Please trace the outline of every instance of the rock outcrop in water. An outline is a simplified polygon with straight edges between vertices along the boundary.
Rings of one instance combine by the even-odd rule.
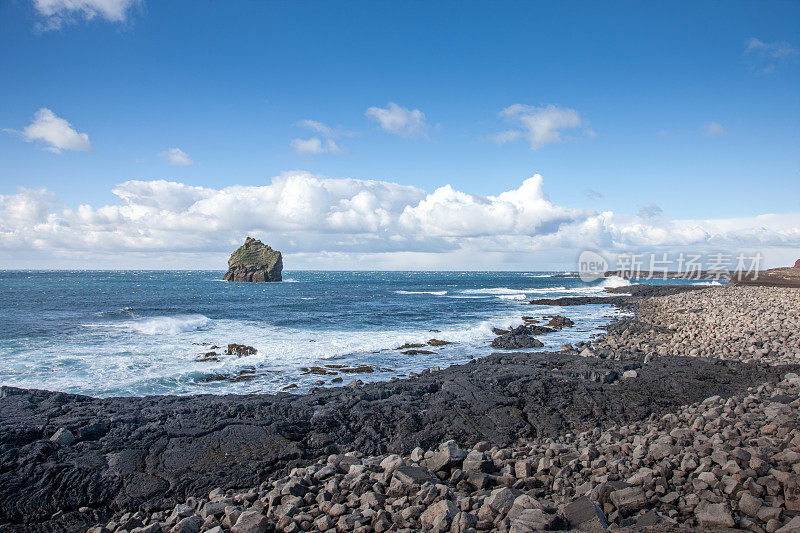
[[[527,328],[537,328],[537,326],[525,326],[523,325],[501,334],[492,341],[491,346],[495,348],[504,349],[515,349],[538,348],[545,346],[542,342],[530,335],[531,331]]]
[[[244,244],[233,253],[228,262],[229,268],[224,277],[225,281],[244,282],[270,282],[282,280],[282,256],[280,252],[251,237],[247,237]]]

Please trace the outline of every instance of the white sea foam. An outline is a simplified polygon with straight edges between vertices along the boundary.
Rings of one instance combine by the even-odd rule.
[[[561,292],[558,296],[567,295],[586,295],[602,297],[605,296],[614,296],[614,294],[605,291],[605,287],[601,286],[590,286],[586,287],[577,287],[565,290]]]
[[[554,292],[568,292],[572,289],[568,289],[563,286],[558,286],[556,287],[535,288],[529,289],[525,289],[525,293],[544,294]]]
[[[629,280],[622,278],[618,276],[611,276],[602,282],[601,286],[605,288],[615,288],[627,286],[631,286],[631,282]]]
[[[283,365],[294,368],[318,360],[331,360],[388,350],[394,354],[394,348],[408,342],[425,342],[434,337],[456,343],[435,350],[445,354],[453,350],[462,351],[479,347],[485,348],[487,341],[494,337],[490,328],[500,325],[521,322],[521,312],[504,312],[482,321],[446,326],[435,332],[430,331],[430,325],[398,329],[349,331],[337,330],[311,331],[285,327],[264,328],[259,322],[223,319],[213,321],[212,327],[192,334],[195,340],[221,345],[231,342],[235,342],[255,347],[259,351],[254,355],[241,358],[223,356],[222,367],[228,369],[265,363],[269,368],[281,369]]]
[[[465,294],[486,294],[490,295],[513,294],[524,294],[528,291],[525,289],[514,289],[503,287],[496,287],[492,288],[466,289],[460,291]]]
[[[525,300],[526,298],[526,294],[499,294],[501,295],[496,295],[497,297],[498,298],[506,300],[512,300],[516,301]]]
[[[692,285],[699,286],[722,286],[722,282],[721,284],[720,282],[715,280],[716,281],[712,281],[700,282],[692,283]]]
[[[397,290],[393,292],[396,294],[410,295],[417,294],[427,294],[432,295],[443,296],[447,294],[447,290],[441,291],[413,291]]]
[[[162,316],[149,318],[139,319],[122,324],[121,326],[142,334],[147,335],[176,334],[180,333],[199,330],[208,327],[211,322],[209,318],[203,315],[177,315],[175,316]]]

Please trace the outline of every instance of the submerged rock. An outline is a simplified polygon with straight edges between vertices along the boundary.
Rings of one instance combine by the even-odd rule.
[[[251,346],[240,344],[233,343],[229,344],[225,352],[226,355],[236,355],[240,357],[251,355],[257,353],[257,349]]]
[[[529,334],[528,326],[519,326],[497,337],[492,341],[491,346],[495,348],[504,349],[514,349],[537,348],[544,346],[543,343]]]
[[[425,346],[427,346],[423,343],[409,343],[407,342],[402,345],[396,348],[396,350],[401,350],[413,348],[421,348]]]
[[[553,328],[560,329],[573,326],[575,323],[570,319],[564,316],[560,315],[553,315],[547,325]]]
[[[277,251],[255,239],[247,237],[244,244],[233,253],[228,262],[229,268],[224,277],[225,281],[246,282],[269,282],[282,280],[282,257],[281,252]]]
[[[452,344],[452,342],[433,338],[428,341],[427,344],[431,346],[442,346],[450,344]]]

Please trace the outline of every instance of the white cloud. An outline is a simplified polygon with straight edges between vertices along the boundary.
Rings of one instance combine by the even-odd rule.
[[[335,136],[335,131],[331,128],[325,124],[321,122],[308,119],[298,121],[297,125],[300,127],[306,128],[321,134],[324,136],[329,137]]]
[[[167,160],[171,165],[180,166],[188,166],[193,164],[193,161],[187,153],[177,147],[173,147],[166,150],[159,152],[159,156]]]
[[[375,107],[371,107],[366,110],[365,115],[370,119],[378,123],[382,130],[408,138],[417,138],[426,136],[428,128],[424,113],[418,109],[411,110],[407,108],[400,106],[393,102],[389,102],[386,108]]]
[[[446,185],[431,192],[383,181],[326,178],[303,172],[285,173],[260,186],[233,186],[217,189],[160,180],[123,182],[112,190],[120,201],[112,205],[65,207],[47,189],[22,189],[15,194],[0,196],[0,267],[19,265],[35,256],[39,268],[66,264],[52,262],[72,258],[72,267],[102,264],[106,266],[169,266],[221,268],[230,253],[248,233],[263,239],[286,254],[286,267],[413,268],[540,268],[558,263],[572,266],[579,251],[587,248],[612,252],[687,249],[698,252],[725,249],[736,252],[749,249],[792,256],[800,239],[800,213],[774,214],[732,219],[682,220],[568,208],[552,203],[544,193],[541,175],[530,177],[517,188],[489,196],[470,194]]]
[[[416,205],[406,207],[400,217],[401,226],[410,232],[437,237],[470,237],[500,235],[532,235],[554,232],[561,223],[574,221],[585,216],[583,211],[557,206],[548,200],[542,189],[542,179],[539,174],[524,181],[520,188],[505,192],[497,196],[480,196],[457,191],[449,185],[439,188]]]
[[[340,147],[332,139],[328,139],[323,142],[321,139],[314,137],[307,139],[303,139],[297,138],[292,140],[290,144],[291,146],[298,155],[317,155],[327,153],[331,154],[341,152]]]
[[[44,30],[56,29],[79,18],[89,20],[99,17],[111,22],[124,22],[131,7],[139,2],[139,0],[33,0],[33,4],[36,10],[46,21],[41,26]]]
[[[36,112],[33,122],[24,128],[21,132],[7,129],[2,131],[21,135],[26,142],[40,142],[45,145],[42,149],[60,154],[62,150],[87,151],[92,149],[87,133],[78,133],[68,121],[55,115],[52,111],[46,108],[41,108]]]
[[[579,138],[594,137],[593,131],[587,127],[580,114],[576,110],[552,105],[537,107],[520,104],[514,104],[502,110],[499,115],[514,124],[517,128],[496,133],[489,137],[494,141],[500,144],[512,142],[524,137],[530,144],[531,149],[536,150],[549,143],[556,143],[565,140],[564,134],[572,132],[572,139]]]
[[[21,186],[17,194],[6,196],[0,195],[0,210],[3,220],[2,225],[22,229],[35,226],[47,221],[56,202],[56,195],[44,188],[36,189],[28,189]]]
[[[297,126],[311,130],[320,134],[324,140],[317,137],[313,137],[308,139],[296,138],[291,141],[290,144],[295,153],[299,155],[308,155],[331,154],[341,153],[345,151],[333,138],[343,136],[353,136],[352,132],[332,128],[322,122],[306,119],[298,122]]]
[[[499,144],[502,144],[515,141],[521,138],[523,134],[523,132],[519,130],[506,130],[490,135],[491,140]]]
[[[800,54],[800,49],[787,42],[783,41],[768,43],[755,38],[750,38],[744,42],[744,57],[747,64],[750,69],[760,74],[768,74],[774,72],[780,63],[787,61],[792,59]]]
[[[725,128],[720,124],[716,122],[711,122],[704,125],[704,135],[708,137],[723,137],[727,136],[727,132]]]

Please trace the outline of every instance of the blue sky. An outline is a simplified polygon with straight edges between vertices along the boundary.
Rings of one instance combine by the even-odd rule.
[[[302,171],[318,177],[387,181],[432,193],[448,183],[456,191],[484,197],[518,189],[525,179],[541,173],[543,192],[556,207],[635,216],[644,205],[661,218],[673,220],[722,219],[800,213],[800,2],[604,2],[166,2],[118,0],[80,0],[71,12],[62,0],[12,0],[0,3],[0,73],[0,192],[8,206],[21,187],[48,190],[50,213],[88,203],[94,209],[121,203],[115,187],[130,180],[162,180],[217,190],[236,185],[261,186],[287,171]],[[88,135],[87,145],[77,137],[55,154],[51,137],[25,135],[40,108],[69,123],[67,135]],[[13,222],[6,213],[6,265],[16,265],[28,245],[40,251],[63,249],[38,234],[20,238],[25,221]],[[323,124],[330,129],[303,127],[303,119]],[[237,228],[274,234],[276,227]],[[121,249],[150,250],[127,241]],[[795,217],[779,229],[796,231]],[[796,233],[783,233],[782,245]],[[539,234],[529,226],[521,234]],[[503,131],[508,142],[496,142]]]

